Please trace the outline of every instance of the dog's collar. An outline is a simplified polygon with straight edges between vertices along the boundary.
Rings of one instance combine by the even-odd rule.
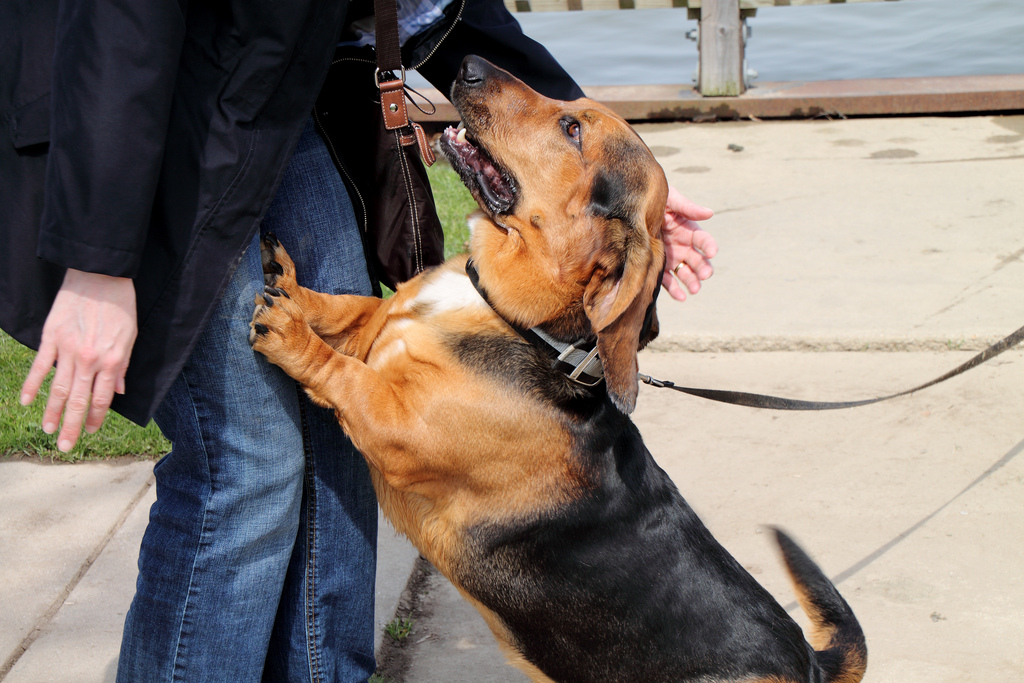
[[[471,258],[466,263],[466,273],[477,292],[492,310],[525,340],[552,360],[552,368],[565,374],[576,383],[589,387],[597,386],[603,379],[603,367],[598,352],[595,341],[580,340],[569,345],[553,338],[538,327],[525,328],[506,318],[497,312],[483,287],[479,284],[479,273]]]

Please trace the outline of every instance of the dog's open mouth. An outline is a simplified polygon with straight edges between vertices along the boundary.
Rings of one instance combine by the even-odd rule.
[[[507,214],[515,201],[515,182],[508,173],[499,168],[482,147],[473,144],[468,136],[466,129],[460,125],[458,129],[449,127],[441,135],[441,149],[468,188],[473,192],[482,207],[493,215]]]

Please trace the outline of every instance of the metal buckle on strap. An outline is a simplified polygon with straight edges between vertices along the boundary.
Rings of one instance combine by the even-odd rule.
[[[574,369],[568,376],[568,378],[582,385],[590,387],[595,386],[603,380],[603,367],[598,359],[596,372],[586,372],[594,360],[598,358],[598,348],[595,346]],[[558,359],[564,361],[563,356],[567,356],[570,350],[574,350],[574,346],[569,346],[563,353],[559,355]],[[581,379],[581,375],[591,379],[593,381],[588,381]]]
[[[381,85],[381,72],[380,68],[375,68],[374,75],[374,79],[376,84],[379,89]],[[406,71],[404,65],[401,68],[401,77],[400,79],[404,87],[406,80]],[[386,72],[394,74],[393,70]]]
[[[555,366],[559,363],[569,366],[573,369],[565,374],[575,382],[584,386],[591,387],[595,386],[603,380],[603,367],[600,361],[596,345],[589,352],[577,347],[580,341],[564,347],[554,361]],[[539,330],[535,328],[533,332],[546,342],[557,350],[562,344],[555,341]]]

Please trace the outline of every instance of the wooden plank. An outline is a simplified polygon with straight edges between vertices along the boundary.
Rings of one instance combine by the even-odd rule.
[[[727,96],[738,96],[745,91],[743,74],[744,50],[739,0],[704,0],[701,11],[699,46],[699,71],[698,90],[706,97]]]
[[[581,0],[528,0],[503,0],[507,8],[512,12],[527,12],[593,10],[674,8],[689,8],[698,11],[702,6],[702,0]],[[740,0],[739,5],[741,9],[747,11],[776,6],[796,6],[886,1],[894,2],[899,0]]]
[[[781,6],[800,6],[830,4],[842,4],[864,2],[869,2],[886,1],[891,2],[899,0],[740,0],[740,7],[743,9],[754,9]],[[702,5],[702,0],[682,0],[688,7],[695,8],[700,8]]]
[[[1024,110],[1024,74],[994,76],[970,76],[761,83],[739,97],[723,98],[704,98],[690,85],[584,86],[586,95],[604,104],[631,121],[705,121],[756,118],[797,118],[896,115],[926,115],[956,113],[1012,113]],[[459,115],[439,91],[422,88],[421,93],[436,105],[438,111],[430,117],[413,108],[410,113],[412,119],[438,127],[459,121]]]

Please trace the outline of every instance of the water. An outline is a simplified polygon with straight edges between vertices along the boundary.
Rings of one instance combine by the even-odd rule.
[[[884,2],[762,8],[749,23],[754,32],[747,48],[748,65],[760,73],[756,82],[866,78],[948,76],[1024,73],[1024,0],[903,0]],[[691,84],[697,61],[696,44],[683,36],[698,23],[687,19],[685,9],[596,12],[550,12],[517,14],[524,31],[546,46],[581,85],[660,84]]]

